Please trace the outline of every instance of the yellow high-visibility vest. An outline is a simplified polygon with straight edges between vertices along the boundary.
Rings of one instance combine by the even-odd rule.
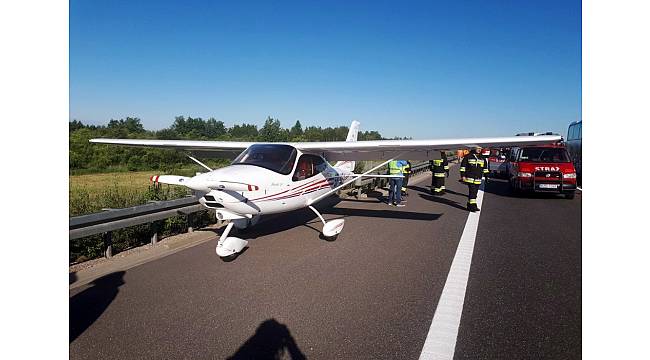
[[[401,174],[402,172],[402,168],[399,166],[398,165],[396,160],[394,160],[389,162],[389,174]]]

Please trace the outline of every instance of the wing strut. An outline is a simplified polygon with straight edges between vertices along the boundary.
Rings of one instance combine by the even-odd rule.
[[[394,158],[392,158],[369,170],[352,178],[352,179],[347,181],[325,193],[315,198],[308,201],[307,204],[309,206],[318,201],[328,196],[334,192],[347,185],[366,175],[367,175],[371,172],[376,170],[394,160]],[[399,158],[402,154],[398,154],[395,158]]]
[[[200,165],[210,171],[212,171],[214,170],[210,168],[206,165],[201,162],[197,159],[193,157],[188,154],[186,155],[192,160]]]

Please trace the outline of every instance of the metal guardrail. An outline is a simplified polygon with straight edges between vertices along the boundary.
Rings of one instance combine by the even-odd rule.
[[[368,190],[371,190],[375,188],[382,188],[387,186],[388,180],[387,178],[361,178],[354,181],[354,186],[356,193],[355,197],[359,198],[364,188]],[[411,175],[417,174],[425,171],[429,169],[429,164],[427,160],[427,162],[422,162],[411,166]],[[384,174],[385,172],[378,171],[373,174]]]
[[[183,215],[187,217],[188,232],[192,232],[192,214],[207,209],[199,203],[197,196],[190,196],[185,198],[167,201],[153,201],[147,204],[121,209],[111,209],[98,213],[73,217],[69,219],[69,240],[99,234],[104,234],[105,258],[112,258],[112,231],[143,224],[150,224],[152,233],[151,244],[156,244],[158,240],[158,230],[154,225],[156,221],[163,220],[174,216]],[[351,186],[357,193],[358,198],[363,188],[369,189],[386,186],[387,178],[360,178]],[[412,174],[420,173],[428,169],[428,161],[412,166]]]
[[[193,231],[191,218],[192,214],[202,210],[207,210],[203,206],[199,204],[198,198],[193,196],[184,198],[167,201],[153,201],[147,204],[121,209],[111,209],[100,213],[71,217],[69,221],[69,236],[70,240],[98,234],[104,234],[105,257],[109,258],[112,257],[112,231],[143,224],[151,223],[152,231],[151,243],[156,244],[158,240],[158,229],[155,228],[154,221],[163,220],[174,216],[183,215],[187,216],[188,229],[188,233]]]

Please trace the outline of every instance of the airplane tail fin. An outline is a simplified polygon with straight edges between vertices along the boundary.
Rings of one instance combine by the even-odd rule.
[[[356,121],[352,121],[346,140],[346,142],[357,141],[358,133],[360,124],[361,123],[355,120]]]
[[[355,120],[351,123],[347,137],[345,142],[356,142],[358,137],[358,131],[361,123]],[[353,172],[356,164],[355,161],[338,161],[334,166],[334,167],[352,172]]]

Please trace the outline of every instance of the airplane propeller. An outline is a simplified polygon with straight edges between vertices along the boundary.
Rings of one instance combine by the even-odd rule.
[[[185,186],[193,190],[208,192],[212,190],[248,191],[254,191],[259,190],[259,186],[245,183],[230,181],[224,181],[212,180],[200,175],[193,177],[189,177],[173,175],[157,175],[151,177],[150,181],[157,183]]]

